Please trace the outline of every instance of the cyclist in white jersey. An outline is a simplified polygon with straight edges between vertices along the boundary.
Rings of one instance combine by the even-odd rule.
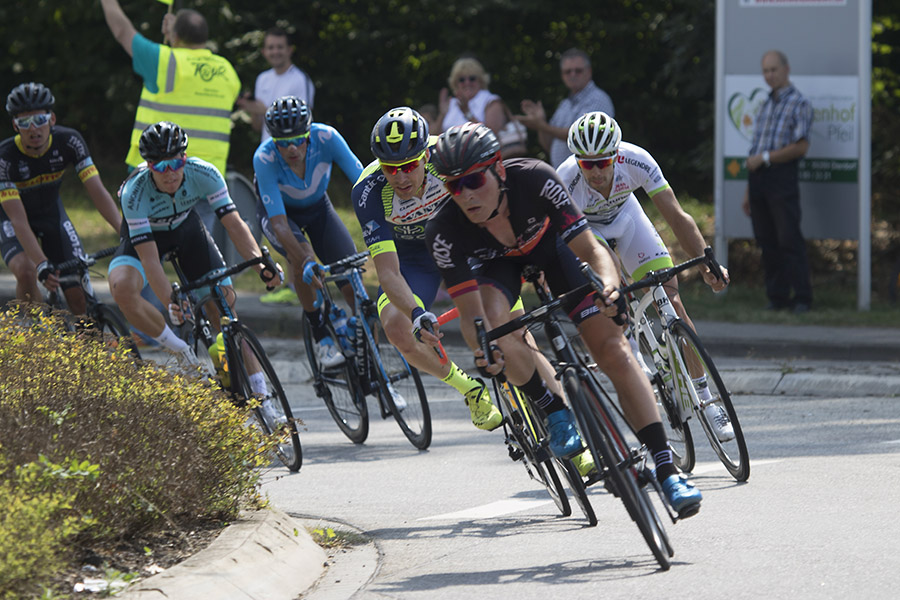
[[[589,112],[574,122],[570,128],[567,139],[568,147],[573,154],[558,167],[557,172],[577,206],[583,211],[595,235],[614,244],[625,272],[637,281],[650,271],[673,266],[673,261],[660,235],[643,210],[634,192],[640,187],[645,191],[671,228],[682,247],[691,256],[701,255],[707,245],[692,217],[684,211],[654,158],[644,148],[622,141],[621,129],[613,118],[602,112]],[[718,403],[707,406],[719,440],[726,441],[733,438],[733,429],[723,408]],[[693,324],[679,295],[677,278],[673,278],[663,286],[678,315],[693,328]],[[728,270],[722,266],[723,280],[718,280],[704,263],[700,267],[704,282],[717,292],[723,290],[729,282]],[[701,399],[710,392],[703,379],[696,382]]]

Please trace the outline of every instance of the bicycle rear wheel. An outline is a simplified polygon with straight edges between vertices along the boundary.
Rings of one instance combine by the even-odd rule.
[[[373,338],[367,341],[374,345],[367,354],[372,363],[378,384],[378,393],[383,404],[394,417],[407,439],[418,449],[425,449],[430,445],[432,437],[432,426],[430,412],[424,388],[418,371],[407,362],[400,353],[389,341],[377,316],[368,315],[368,324]],[[356,343],[364,343],[361,339]]]
[[[594,510],[587,495],[584,481],[577,468],[571,459],[561,459],[557,458],[556,460],[566,479],[568,486],[581,510],[588,521],[588,525],[592,527],[597,525],[598,521]]]
[[[656,369],[650,342],[646,339],[647,332],[642,330],[639,335],[639,347],[645,364],[653,373],[651,380],[654,389],[657,405],[673,456],[673,461],[680,471],[691,472],[695,465],[696,457],[692,435],[687,418],[691,415],[690,411],[685,411],[685,416],[682,421],[682,412],[676,404],[677,400],[673,395],[673,389],[664,382],[663,374]]]
[[[677,352],[678,368],[673,375],[681,380],[681,388],[690,395],[696,417],[700,423],[714,451],[728,471],[738,481],[745,481],[749,478],[750,470],[749,456],[743,432],[730,396],[715,365],[694,331],[683,321],[678,320],[672,324],[670,331],[669,352]],[[720,440],[716,434],[714,426],[704,407],[719,402],[730,420],[735,436],[730,440]],[[693,356],[702,366],[713,401],[700,401],[688,370],[687,356]]]
[[[315,341],[308,320],[303,316],[303,334],[306,353],[313,376],[316,395],[322,399],[340,430],[353,442],[359,444],[366,440],[369,430],[369,416],[365,396],[358,381],[352,359],[347,359],[338,367],[324,368],[317,359],[314,349]],[[340,342],[329,333],[336,348],[341,348]]]
[[[544,486],[563,516],[570,516],[572,512],[570,503],[551,459],[542,457],[549,455],[547,450],[539,446],[532,422],[531,413],[526,413],[525,399],[510,387],[508,383],[500,384],[494,378],[494,390],[500,409],[506,419],[507,443],[512,460],[522,460],[530,477],[537,480]]]
[[[564,386],[579,423],[584,440],[593,454],[602,478],[607,479],[637,525],[644,539],[662,570],[670,569],[670,557],[673,553],[666,533],[635,467],[633,457],[604,402],[592,388],[592,381],[582,381],[576,371],[570,368],[564,372]]]
[[[266,434],[274,434],[278,436],[275,452],[279,460],[292,472],[298,471],[302,464],[302,450],[295,418],[282,386],[273,367],[255,334],[238,322],[232,322],[230,335],[226,337],[228,362],[230,368],[233,389],[247,401],[255,401],[259,404],[253,409],[258,422]],[[243,353],[249,353],[260,365],[265,384],[264,392],[257,393],[252,390],[250,384],[250,377]]]

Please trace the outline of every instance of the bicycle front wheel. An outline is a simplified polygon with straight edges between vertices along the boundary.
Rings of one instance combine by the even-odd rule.
[[[374,369],[378,385],[378,393],[383,404],[394,417],[407,439],[418,449],[425,449],[430,445],[432,437],[432,428],[430,412],[424,388],[418,371],[408,363],[400,353],[389,341],[377,316],[372,315],[367,319],[372,336],[369,342],[373,344],[368,355]]]
[[[526,405],[527,400],[506,382],[500,384],[494,378],[494,388],[496,399],[505,418],[508,435],[507,442],[511,459],[522,460],[530,477],[536,480],[544,486],[563,516],[569,516],[572,512],[569,501],[553,463],[546,448],[541,447],[540,439],[534,418]]]
[[[231,323],[231,335],[227,336],[228,344],[227,354],[232,380],[232,388],[248,402],[253,401],[257,403],[253,411],[265,434],[274,434],[278,436],[275,452],[279,460],[292,472],[298,471],[302,464],[302,451],[297,426],[297,420],[293,417],[292,410],[276,373],[263,348],[254,333],[236,321]],[[261,368],[257,373],[261,374],[264,387],[260,389],[259,384],[251,384],[249,365],[253,365],[254,360]]]
[[[671,352],[677,352],[673,375],[680,380],[679,388],[684,390],[690,396],[694,411],[714,451],[728,471],[738,481],[745,481],[749,478],[750,470],[749,456],[744,436],[730,394],[725,386],[715,365],[694,331],[683,321],[678,320],[673,323],[670,330],[671,338],[668,345]],[[710,392],[711,400],[700,400],[688,369],[688,357],[701,366]],[[717,407],[725,411],[733,429],[733,435],[718,436],[715,425]]]
[[[320,364],[315,353],[315,341],[308,320],[303,316],[303,337],[307,356],[313,376],[316,395],[322,399],[339,429],[354,443],[361,444],[366,440],[369,430],[369,417],[365,396],[360,386],[350,359],[336,367],[327,368]],[[332,334],[332,341],[336,348],[342,347]]]
[[[662,570],[670,569],[670,557],[674,554],[665,531],[636,468],[633,456],[604,402],[594,390],[590,381],[582,381],[577,372],[570,368],[564,372],[564,386],[582,431],[582,435],[600,469],[600,478],[608,480],[608,485],[622,501],[631,518],[637,525],[644,539]]]

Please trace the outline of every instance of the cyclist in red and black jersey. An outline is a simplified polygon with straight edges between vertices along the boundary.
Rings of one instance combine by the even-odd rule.
[[[52,110],[55,100],[50,90],[40,83],[25,83],[14,88],[7,98],[6,109],[12,118],[13,127],[17,135],[0,142],[0,252],[3,260],[16,277],[16,297],[21,300],[40,301],[41,295],[38,280],[48,289],[55,290],[59,285],[53,264],[70,259],[83,253],[80,240],[63,207],[59,192],[65,170],[72,165],[97,209],[115,231],[119,231],[121,219],[117,206],[103,184],[83,138],[76,130],[56,125],[56,115]],[[81,287],[75,283],[63,290],[72,313],[81,314],[86,310],[85,299]]]
[[[583,449],[572,415],[536,368],[534,352],[519,334],[498,339],[500,349],[493,354],[497,364],[488,366],[478,346],[474,326],[474,318],[484,318],[488,330],[511,320],[510,307],[520,293],[522,269],[528,264],[542,268],[551,291],[558,296],[587,282],[580,272],[580,260],[589,264],[607,284],[600,297],[592,293],[565,306],[597,363],[613,383],[628,420],[655,459],[656,475],[671,506],[684,517],[697,513],[702,498],[700,492],[680,476],[674,464],[650,385],[637,363],[622,332],[610,317],[618,313],[618,293],[612,284],[618,281],[618,273],[609,249],[596,240],[580,210],[575,206],[553,168],[535,159],[500,160],[500,145],[494,133],[484,125],[469,123],[444,131],[434,148],[433,165],[446,179],[453,202],[446,203],[426,225],[426,243],[459,311],[461,331],[475,354],[478,367],[495,374],[505,366],[507,378],[545,411],[551,447],[556,455],[573,455]]]

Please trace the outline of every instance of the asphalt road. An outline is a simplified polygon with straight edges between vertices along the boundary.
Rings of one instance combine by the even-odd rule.
[[[900,405],[895,392],[829,391],[828,385],[808,385],[780,394],[741,393],[734,397],[750,449],[752,473],[748,484],[735,484],[703,441],[693,479],[705,495],[702,510],[696,517],[667,527],[675,552],[671,571],[661,572],[620,502],[595,486],[589,493],[600,522],[590,529],[576,507],[572,517],[562,518],[544,490],[528,478],[524,468],[508,459],[500,432],[481,432],[472,426],[459,396],[433,379],[427,380],[435,434],[430,450],[415,451],[392,420],[373,419],[369,440],[358,446],[345,439],[309,386],[303,354],[297,341],[273,341],[268,344],[298,416],[303,419],[304,466],[298,475],[276,467],[266,473],[263,490],[278,508],[308,521],[360,532],[371,542],[335,558],[322,588],[304,598],[371,598],[436,599],[475,596],[482,598],[762,598],[895,598],[893,579],[898,567],[896,501],[900,496]],[[719,361],[726,378],[738,382],[748,373],[775,375],[799,372],[809,381],[834,382],[847,365],[824,362],[798,364],[730,359]],[[897,376],[896,364],[858,363],[853,376]]]

